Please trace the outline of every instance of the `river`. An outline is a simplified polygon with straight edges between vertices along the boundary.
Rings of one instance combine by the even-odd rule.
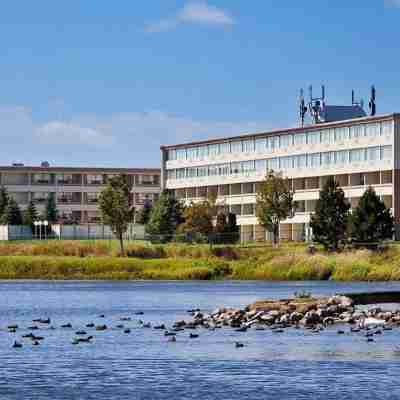
[[[187,332],[178,333],[177,343],[168,343],[162,331],[142,328],[138,321],[170,324],[175,320],[189,318],[186,310],[197,307],[210,312],[219,305],[241,307],[261,298],[285,298],[297,291],[306,290],[315,295],[332,294],[339,292],[374,290],[400,290],[400,283],[356,283],[346,284],[326,282],[94,282],[0,281],[0,400],[32,399],[36,400],[73,399],[220,399],[400,399],[398,384],[400,373],[400,328],[386,332],[373,343],[367,343],[362,335],[337,335],[336,328],[315,335],[301,330],[289,329],[281,336],[267,331],[250,330],[246,333],[239,333],[230,328],[219,329],[214,331],[198,330],[199,339],[189,339]],[[39,346],[34,346],[20,335],[28,333],[27,327],[33,325],[32,320],[41,317],[50,317],[54,331],[45,326],[34,334],[45,337]],[[95,337],[92,343],[71,344],[77,329],[84,329]],[[84,326],[89,322],[106,324],[109,328],[101,333]],[[19,328],[16,333],[9,333],[6,328],[8,324],[18,324]],[[11,348],[15,339],[23,343],[23,347],[18,349]],[[236,349],[234,344],[238,339],[245,344],[244,348]],[[124,333],[118,324],[131,328],[131,333]],[[61,324],[72,323],[73,329],[61,329]],[[120,317],[132,317],[131,321],[120,322]],[[143,316],[134,315],[138,311],[143,311]]]

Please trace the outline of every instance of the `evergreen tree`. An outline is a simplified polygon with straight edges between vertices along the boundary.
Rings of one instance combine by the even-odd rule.
[[[313,231],[313,236],[315,241],[322,244],[326,249],[337,250],[346,237],[346,233],[348,222],[349,210],[350,206],[346,199],[343,191],[332,177],[330,177],[325,184],[316,203],[315,213],[311,217],[311,221],[310,225]]]
[[[143,207],[138,213],[136,222],[139,224],[146,225],[148,224],[150,219],[151,213],[153,207],[151,202],[147,200],[146,200],[143,206]]]
[[[199,233],[207,238],[213,231],[213,208],[207,200],[200,202],[196,203],[192,202],[189,206],[184,209],[183,214],[184,221],[179,227],[179,232],[186,233],[192,235]]]
[[[215,233],[221,235],[226,233],[227,229],[227,218],[225,213],[221,212],[217,214],[215,229]]]
[[[34,202],[32,201],[30,201],[30,202],[27,209],[23,212],[23,224],[31,226],[33,229],[34,224],[34,220],[35,222],[38,218],[38,213]]]
[[[105,224],[110,226],[111,229],[118,239],[120,243],[121,256],[125,254],[123,240],[123,235],[128,229],[129,225],[133,220],[135,210],[130,203],[130,196],[131,188],[128,184],[125,176],[120,175],[109,179],[106,188],[100,193],[99,200],[99,207],[102,215],[102,219]]]
[[[393,218],[390,211],[376,194],[373,188],[369,187],[364,193],[359,202],[351,217],[351,226],[352,224],[351,234],[353,239],[358,242],[365,243],[377,242],[383,240],[392,238],[394,229]]]
[[[172,235],[176,233],[177,228],[183,221],[183,212],[184,208],[182,204],[176,199],[173,196],[169,191],[163,191],[161,194],[159,199],[152,209],[149,222],[146,227],[147,232],[154,235]]]
[[[4,213],[3,214],[2,219],[2,223],[6,225],[22,225],[23,221],[22,219],[22,215],[19,207],[15,200],[13,198],[9,198],[8,204]]]
[[[58,219],[58,212],[56,206],[55,196],[54,193],[50,193],[46,201],[45,216],[44,214],[45,219],[50,223],[48,224],[56,223]]]
[[[273,234],[273,245],[278,247],[279,239],[279,230],[280,222],[293,215],[295,204],[293,200],[294,193],[290,188],[289,181],[287,178],[283,178],[281,174],[277,174],[272,171],[269,171],[264,181],[259,186],[257,192],[256,213],[259,223],[267,230]]]
[[[8,193],[5,187],[2,186],[0,189],[0,220],[2,217],[7,207],[9,199]]]

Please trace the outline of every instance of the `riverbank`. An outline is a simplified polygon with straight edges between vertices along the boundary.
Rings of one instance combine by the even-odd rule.
[[[12,243],[0,244],[0,279],[44,279],[125,280],[143,279],[150,280],[214,280],[221,279],[244,280],[271,280],[288,281],[311,280],[360,281],[400,281],[400,250],[396,245],[381,253],[372,252],[367,250],[355,250],[338,254],[326,253],[319,249],[315,255],[308,254],[305,244],[284,244],[277,250],[267,245],[246,247],[234,246],[219,246],[213,247],[202,245],[196,246],[172,244],[168,245],[127,244],[127,257],[119,257],[117,247],[107,242],[63,242],[55,241],[41,243]]]

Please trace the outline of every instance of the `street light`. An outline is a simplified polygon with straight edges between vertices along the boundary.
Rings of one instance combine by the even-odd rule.
[[[44,228],[44,237],[46,240],[46,233],[47,227],[49,224],[50,223],[46,220],[42,221],[43,220],[36,220],[38,221],[34,221],[35,231],[35,235],[37,239],[37,227],[39,227],[39,240],[42,240],[42,225]]]

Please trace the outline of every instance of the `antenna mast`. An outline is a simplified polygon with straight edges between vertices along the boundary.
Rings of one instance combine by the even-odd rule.
[[[370,114],[371,116],[375,116],[376,114],[376,90],[374,85],[372,85],[371,90],[371,95],[369,103]]]
[[[303,89],[300,89],[299,109],[299,113],[300,117],[301,127],[304,127],[304,123],[305,117],[306,114],[308,109],[306,105],[305,106],[304,91]]]

